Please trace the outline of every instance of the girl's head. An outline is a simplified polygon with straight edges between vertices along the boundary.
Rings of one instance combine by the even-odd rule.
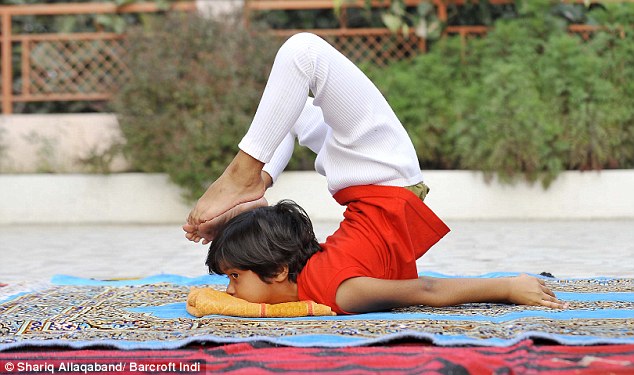
[[[210,273],[225,274],[228,269],[244,270],[253,271],[263,282],[267,283],[288,268],[288,280],[295,283],[299,274],[310,257],[321,249],[314,234],[312,223],[304,210],[294,202],[285,199],[273,206],[261,207],[243,213],[230,220],[211,244],[206,262]]]

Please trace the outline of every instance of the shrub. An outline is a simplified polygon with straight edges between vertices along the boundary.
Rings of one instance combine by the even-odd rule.
[[[625,83],[634,80],[634,46],[631,22],[634,17],[634,7],[620,4],[593,12],[593,17],[603,20],[608,29],[595,32],[588,41],[567,32],[566,23],[555,14],[548,13],[550,2],[532,2],[519,10],[522,17],[515,19],[499,19],[486,37],[472,39],[462,46],[458,37],[446,38],[435,44],[429,53],[417,57],[411,61],[391,65],[386,71],[368,70],[385,94],[413,138],[424,168],[463,168],[486,171],[488,176],[496,174],[504,181],[514,181],[520,174],[530,181],[540,180],[546,186],[564,169],[634,168],[634,87]]]
[[[519,176],[548,185],[563,169],[634,168],[634,86],[625,83],[634,81],[633,5],[615,4],[592,11],[592,19],[607,27],[587,40],[567,32],[567,22],[550,9],[550,0],[523,2],[515,19],[500,18],[486,37],[470,39],[465,45],[459,38],[447,37],[435,42],[429,53],[379,69],[365,66],[365,70],[384,93],[405,125],[419,153],[420,162],[424,168],[484,170],[490,176],[496,174],[504,181],[515,181]],[[210,181],[218,177],[237,150],[237,143],[248,127],[264,87],[273,55],[281,41],[264,32],[246,32],[235,19],[208,20],[192,15],[170,15],[161,23],[129,30],[128,65],[132,72],[129,81],[118,94],[114,102],[127,142],[125,149],[135,168],[147,172],[167,172],[175,182],[187,188],[187,198],[194,199],[200,196]],[[309,168],[315,158],[304,150],[291,161],[291,167]],[[558,5],[557,11],[568,14],[569,5]],[[579,17],[591,18],[583,12]]]
[[[634,32],[631,27],[634,23],[634,6],[630,4],[606,4],[604,11],[596,12],[595,17],[607,28],[607,32],[603,32],[591,41],[590,45],[595,53],[602,59],[602,66],[601,75],[614,85],[615,93],[611,125],[612,131],[616,136],[609,141],[613,150],[610,156],[610,167],[630,168],[634,167],[634,86],[628,83],[634,81]]]
[[[135,169],[144,172],[167,172],[173,181],[186,188],[188,199],[198,198],[209,183],[220,175],[237,151],[237,144],[249,125],[264,87],[275,52],[280,43],[263,32],[246,32],[238,18],[207,19],[191,14],[173,14],[146,27],[128,30],[127,63],[132,73],[113,101],[114,110],[118,113],[123,133],[127,139],[125,150]]]
[[[452,39],[436,46],[433,53],[424,54],[411,61],[401,61],[390,66],[387,71],[370,68],[366,69],[369,76],[382,90],[396,113],[405,126],[419,154],[419,161],[426,168],[448,169],[457,167],[457,163],[451,154],[451,140],[447,137],[449,129],[455,126],[462,113],[455,105],[461,102],[454,95],[459,95],[458,88],[461,84],[460,44],[458,40]]]

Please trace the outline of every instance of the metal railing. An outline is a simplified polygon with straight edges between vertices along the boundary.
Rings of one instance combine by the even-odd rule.
[[[365,62],[369,61],[377,65],[382,66],[390,62],[425,52],[427,45],[425,39],[417,36],[414,30],[410,30],[409,34],[395,33],[384,27],[378,28],[352,28],[348,26],[347,9],[356,8],[388,8],[391,4],[391,0],[347,0],[336,2],[332,0],[245,0],[245,15],[247,22],[255,12],[278,10],[305,10],[334,9],[339,5],[338,18],[339,27],[328,29],[307,29],[299,30],[295,29],[275,30],[276,35],[289,36],[299,31],[309,31],[327,39],[343,53],[353,60]],[[458,34],[464,43],[467,37],[475,35],[483,35],[490,29],[486,26],[480,25],[449,25],[443,31],[445,35]],[[446,24],[448,20],[448,7],[454,5],[465,5],[471,0],[426,0],[432,2],[435,8],[438,19]],[[570,25],[569,30],[586,38],[598,28],[590,25]],[[506,5],[515,3],[515,0],[488,0],[491,5]],[[402,0],[407,7],[415,7],[425,0]],[[586,0],[562,0],[562,2],[577,3],[584,3]],[[630,2],[634,0],[615,0],[621,2]]]
[[[273,30],[275,34],[282,36],[289,36],[300,31],[309,31],[326,39],[345,55],[355,62],[369,62],[383,67],[390,62],[415,55],[426,50],[426,40],[411,32],[406,35],[402,33],[395,33],[384,27],[372,27],[354,28],[349,26],[348,15],[348,10],[354,8],[364,8],[383,9],[390,6],[392,0],[346,0],[338,2],[331,0],[246,0],[244,16],[247,22],[256,12],[282,10],[332,10],[337,19],[338,27],[334,28],[302,29],[295,29]],[[403,0],[407,6],[415,6],[425,0]]]
[[[13,17],[100,14],[147,13],[162,11],[155,4],[147,2],[120,6],[109,3],[78,3],[0,6],[0,67],[1,71],[0,90],[2,114],[13,113],[14,104],[22,102],[84,101],[107,100],[125,79],[127,68],[122,59],[125,52],[123,34],[98,32],[30,34],[14,34],[12,28]],[[300,31],[310,31],[327,39],[348,57],[357,62],[370,62],[381,65],[421,53],[426,50],[426,41],[412,32],[406,35],[392,32],[386,28],[350,28],[347,21],[347,10],[353,8],[363,8],[369,5],[374,8],[388,8],[391,0],[344,0],[337,13],[338,27],[329,29],[274,30],[279,36],[288,36]],[[247,26],[254,13],[273,10],[303,10],[336,9],[335,0],[244,0],[244,15]],[[464,39],[472,35],[481,35],[488,31],[487,26],[449,26],[443,31],[447,34],[458,34]],[[447,21],[449,4],[464,4],[468,0],[433,0],[438,17],[442,21]],[[179,1],[172,4],[170,9],[178,11],[195,11],[196,5],[195,1]],[[593,26],[572,25],[569,30],[587,36],[597,28]],[[511,4],[514,0],[488,0],[493,4]],[[422,0],[404,0],[407,6],[417,6]],[[15,56],[14,48],[17,43],[21,48],[20,56]],[[19,66],[14,67],[14,59],[19,61]],[[570,2],[582,2],[585,0],[566,0]],[[19,79],[13,74],[19,70]]]
[[[46,16],[98,14],[149,13],[161,11],[155,3],[140,3],[120,6],[110,3],[74,3],[72,4],[47,4],[0,6],[0,16],[1,30],[0,39],[1,101],[3,114],[12,114],[14,103],[23,102],[54,101],[107,100],[113,91],[125,76],[126,68],[120,57],[124,54],[123,35],[107,32],[57,33],[35,34],[14,34],[12,28],[13,18],[23,16]],[[14,87],[14,44],[21,46],[19,87]],[[196,9],[195,1],[184,1],[172,4],[170,10],[191,11]]]

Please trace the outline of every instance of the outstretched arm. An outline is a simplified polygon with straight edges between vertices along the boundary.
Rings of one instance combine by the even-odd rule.
[[[543,280],[523,274],[515,277],[497,278],[444,278],[424,277],[408,280],[385,280],[366,277],[357,277],[344,281],[337,290],[336,301],[338,305],[342,310],[353,313],[361,313],[417,305],[424,305],[436,307],[448,306],[478,302],[495,302],[544,306],[554,308],[566,308],[567,304],[556,298],[554,294],[545,284]]]

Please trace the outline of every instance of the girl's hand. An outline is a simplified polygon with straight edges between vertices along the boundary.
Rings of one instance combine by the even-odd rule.
[[[547,287],[544,280],[524,274],[520,275],[509,279],[509,293],[508,300],[510,303],[526,305],[542,306],[559,309],[563,309],[568,307],[569,304],[556,298],[555,294]]]
[[[257,200],[239,204],[223,214],[213,219],[197,225],[187,223],[181,228],[186,232],[185,237],[191,241],[198,243],[202,240],[203,245],[209,244],[213,240],[228,221],[241,213],[258,207],[267,206],[268,204],[267,200],[263,197]]]

